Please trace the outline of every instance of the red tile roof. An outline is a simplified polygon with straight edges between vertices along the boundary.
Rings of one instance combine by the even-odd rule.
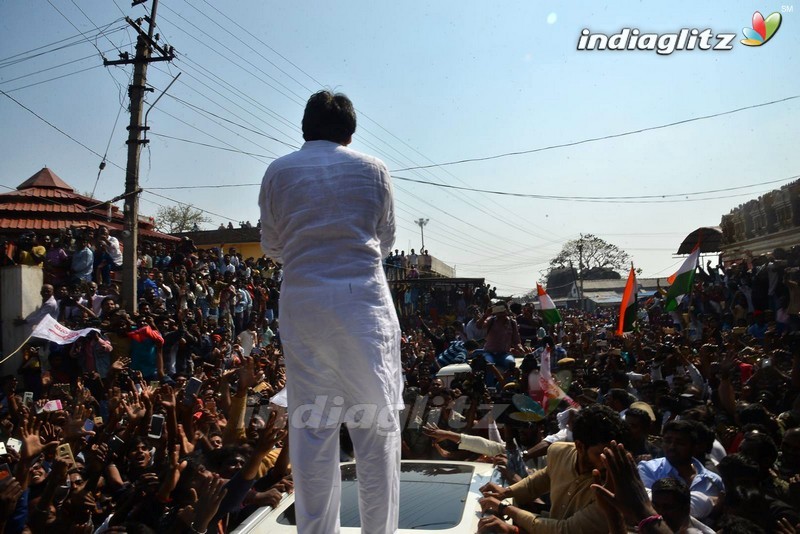
[[[12,234],[17,234],[32,230],[51,231],[81,226],[95,228],[101,225],[107,226],[112,232],[116,230],[120,231],[124,228],[123,213],[119,208],[112,205],[110,214],[107,205],[95,206],[99,201],[77,193],[71,187],[48,168],[44,168],[18,186],[17,190],[0,194],[0,231]],[[140,217],[139,226],[140,236],[163,241],[177,241],[178,238],[156,231],[152,219]]]

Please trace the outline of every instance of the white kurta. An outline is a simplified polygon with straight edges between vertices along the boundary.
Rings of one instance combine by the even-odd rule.
[[[283,263],[284,273],[280,304],[280,331],[286,357],[288,399],[290,420],[290,451],[296,483],[299,532],[332,532],[338,529],[339,470],[338,463],[338,424],[348,422],[356,451],[359,485],[373,495],[360,494],[363,532],[390,532],[396,529],[396,514],[391,503],[399,501],[399,431],[397,412],[402,406],[402,379],[400,359],[400,329],[381,261],[393,246],[395,230],[392,187],[387,169],[381,161],[328,141],[306,142],[299,151],[273,161],[264,177],[260,194],[262,248],[268,256]]]

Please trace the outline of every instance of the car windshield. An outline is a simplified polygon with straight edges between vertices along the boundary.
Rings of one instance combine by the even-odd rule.
[[[450,464],[416,463],[402,463],[401,480],[399,529],[410,529],[442,530],[454,527],[460,523],[473,474],[474,468],[468,465]],[[358,485],[354,463],[341,466],[342,480],[342,491],[340,517],[342,527],[360,528],[360,517],[358,507]],[[295,525],[295,512],[293,503],[277,519],[278,524]]]

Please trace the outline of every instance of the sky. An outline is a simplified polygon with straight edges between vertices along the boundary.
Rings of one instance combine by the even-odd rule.
[[[419,218],[430,219],[424,229],[425,248],[465,277],[484,277],[504,296],[530,292],[564,242],[590,232],[627,251],[643,277],[670,275],[682,260],[674,254],[684,236],[699,226],[718,225],[722,215],[744,202],[791,181],[800,170],[800,94],[800,4],[753,1],[540,1],[322,2],[160,0],[156,17],[160,42],[175,47],[176,60],[150,64],[148,107],[179,72],[180,76],[148,114],[149,142],[141,157],[141,214],[154,215],[160,206],[184,201],[208,212],[210,230],[221,223],[258,220],[258,184],[271,160],[301,146],[300,121],[307,96],[322,88],[345,92],[357,106],[358,128],[351,147],[384,160],[394,176],[397,223],[396,248],[421,250]],[[103,67],[100,54],[115,60],[122,51],[133,53],[134,31],[123,19],[145,17],[153,0],[134,7],[122,0],[3,0],[0,11],[0,191],[13,188],[46,165],[77,190],[107,200],[124,192],[130,66]],[[657,34],[677,33],[684,28],[736,34],[730,50],[681,50],[663,56],[652,50],[577,50],[584,29],[613,36],[626,28]],[[782,12],[782,26],[764,46],[750,48],[739,43],[755,12]],[[532,198],[451,189],[440,185],[546,197]],[[105,153],[108,166],[98,175],[98,166]]]

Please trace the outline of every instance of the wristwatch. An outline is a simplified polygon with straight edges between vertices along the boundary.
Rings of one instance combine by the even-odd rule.
[[[506,512],[505,512],[509,505],[505,503],[501,502],[498,507],[497,512],[498,516],[499,516],[503,519],[507,519],[507,515]]]

